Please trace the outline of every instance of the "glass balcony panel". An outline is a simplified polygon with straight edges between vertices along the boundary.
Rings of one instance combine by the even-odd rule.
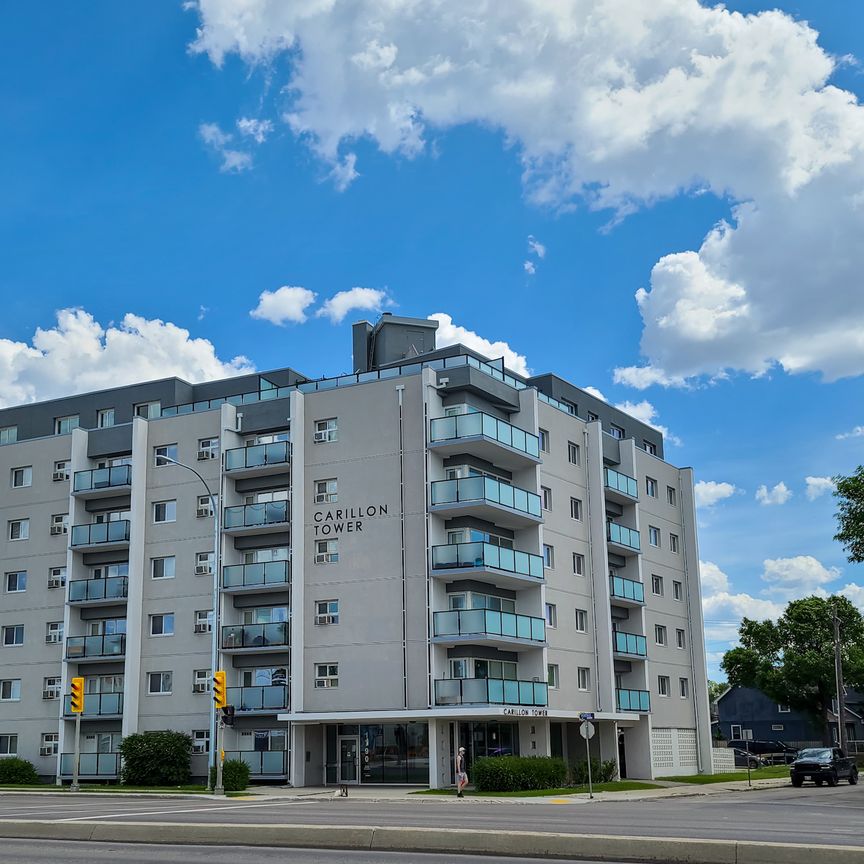
[[[440,679],[435,681],[435,698],[436,704],[458,704],[461,697],[461,679]]]
[[[278,501],[234,506],[225,508],[224,513],[224,525],[226,529],[246,527],[254,527],[272,524],[279,524],[287,522],[289,518],[289,501]]]
[[[614,522],[607,522],[607,538],[610,542],[614,542],[638,551],[640,548],[640,535],[638,531],[626,527]]]
[[[456,502],[456,498],[457,480],[446,480],[432,483],[431,492],[431,501],[433,505],[444,503]]]
[[[540,618],[531,618],[531,633],[530,638],[535,641],[545,641],[545,621]]]
[[[543,706],[548,705],[548,684],[535,682],[534,684],[535,700],[535,704]]]
[[[504,681],[500,679],[485,679],[486,686],[487,700],[491,703],[504,703]]]
[[[284,773],[284,752],[280,751],[265,751],[261,753],[261,774],[279,774]]]
[[[461,701],[464,703],[484,703],[489,701],[488,696],[487,679],[461,679]]]
[[[542,557],[519,551],[480,542],[434,546],[432,552],[432,569],[445,569],[453,567],[489,567],[540,579],[544,578]]]
[[[437,636],[458,635],[459,631],[459,615],[458,611],[450,611],[448,612],[441,612],[435,613],[433,617],[434,623],[434,634]]]
[[[501,701],[507,704],[519,705],[520,692],[519,681],[517,680],[502,680],[502,697]]]
[[[521,552],[511,549],[504,548],[490,544],[486,544],[484,548],[486,556],[486,563],[490,566],[511,572],[528,573],[527,566],[527,553]]]
[[[450,636],[490,635],[538,641],[545,640],[545,619],[518,614],[508,613],[485,609],[455,611],[437,612],[433,614],[433,631],[435,636],[443,637]]]
[[[513,616],[508,616],[514,625],[517,637],[523,639],[530,639],[532,630],[531,625],[531,620],[528,616],[515,615]]]
[[[471,477],[454,480],[436,481],[432,482],[431,501],[432,505],[465,501],[487,501],[509,507],[539,517],[540,513],[540,499],[538,495],[496,480],[490,477]]]

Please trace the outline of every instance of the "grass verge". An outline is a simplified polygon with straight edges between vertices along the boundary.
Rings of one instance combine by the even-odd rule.
[[[587,785],[585,786],[556,788],[552,789],[529,790],[500,792],[481,792],[470,790],[465,793],[467,797],[512,797],[516,798],[531,797],[557,797],[578,794],[589,794]],[[653,783],[634,781],[621,781],[593,785],[593,792],[612,792],[635,791],[662,788]],[[434,795],[455,797],[454,789],[431,789],[412,792],[411,795]]]
[[[126,793],[177,794],[202,794],[207,792],[206,786],[200,785],[193,785],[173,787],[145,787],[114,785],[81,784],[81,792],[110,793]],[[68,785],[59,786],[52,784],[35,784],[31,785],[15,784],[0,785],[0,791],[26,791],[52,793],[69,791]]]
[[[672,776],[656,778],[660,780],[700,785],[741,781],[747,781],[747,773],[746,768],[739,771],[710,775]],[[789,778],[789,767],[785,765],[765,766],[751,771],[752,780],[775,779]]]

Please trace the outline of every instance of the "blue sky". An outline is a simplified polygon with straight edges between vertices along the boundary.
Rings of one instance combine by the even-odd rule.
[[[95,386],[145,374],[211,375],[242,354],[233,368],[293,366],[313,376],[350,370],[350,322],[377,313],[353,308],[339,324],[315,313],[327,299],[358,286],[384,293],[388,307],[405,315],[443,313],[483,338],[505,341],[535,373],[551,370],[602,391],[611,402],[639,404],[681,441],[666,448],[670,462],[695,466],[699,480],[733,485],[736,491],[699,511],[701,560],[710,562],[706,614],[713,667],[742,613],[765,614],[798,591],[843,588],[864,607],[861,567],[847,564],[834,534],[831,493],[808,500],[806,478],[849,472],[861,462],[862,435],[836,438],[864,424],[861,394],[861,251],[853,249],[864,142],[856,125],[864,80],[854,57],[864,57],[864,9],[854,1],[779,3],[788,18],[742,20],[686,2],[655,4],[669,19],[644,22],[648,37],[633,42],[618,19],[588,42],[570,44],[538,0],[519,0],[522,17],[554,34],[540,47],[503,12],[476,32],[491,48],[472,58],[444,2],[440,22],[386,15],[370,0],[360,4],[376,26],[356,23],[339,2],[325,15],[279,14],[254,1],[250,24],[232,21],[230,0],[204,0],[197,9],[177,3],[53,5],[50,15],[24,4],[9,11],[0,38],[0,91],[5,133],[0,139],[0,341],[0,402],[57,396],[51,387]],[[635,101],[609,100],[574,109],[609,55],[630,68]],[[729,70],[700,72],[713,87],[694,93],[651,89],[676,64],[690,71],[690,51],[729,58]],[[250,316],[262,293],[300,286],[317,298],[283,325]],[[118,363],[98,328],[122,332],[135,353]],[[714,224],[724,219],[742,230],[703,246]],[[518,47],[505,63],[498,55],[502,34]],[[656,384],[640,389],[635,368],[650,369]],[[56,333],[58,309],[81,312]],[[742,13],[760,12],[762,3],[727,3]],[[628,0],[597,2],[600,19],[612,8]],[[633,296],[640,287],[651,293],[641,310]],[[441,73],[452,84],[415,83]],[[542,258],[528,247],[531,236],[546,249]],[[743,88],[728,83],[743,68]],[[742,201],[757,213],[737,216]],[[819,38],[808,42],[805,19]]]

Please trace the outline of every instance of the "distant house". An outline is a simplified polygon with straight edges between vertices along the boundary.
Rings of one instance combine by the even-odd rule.
[[[757,689],[733,686],[716,700],[717,715],[714,723],[715,733],[726,740],[743,738],[749,729],[753,740],[780,740],[790,744],[802,746],[823,743],[824,729],[808,715],[777,703]],[[846,740],[864,742],[864,693],[848,689],[846,699]],[[826,720],[830,727],[833,741],[837,741],[837,719],[836,706],[827,712]]]

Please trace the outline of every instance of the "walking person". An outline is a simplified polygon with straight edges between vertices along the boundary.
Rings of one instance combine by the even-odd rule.
[[[455,768],[457,792],[457,797],[461,798],[464,797],[463,790],[469,784],[466,766],[466,751],[465,747],[460,747],[455,762]]]

